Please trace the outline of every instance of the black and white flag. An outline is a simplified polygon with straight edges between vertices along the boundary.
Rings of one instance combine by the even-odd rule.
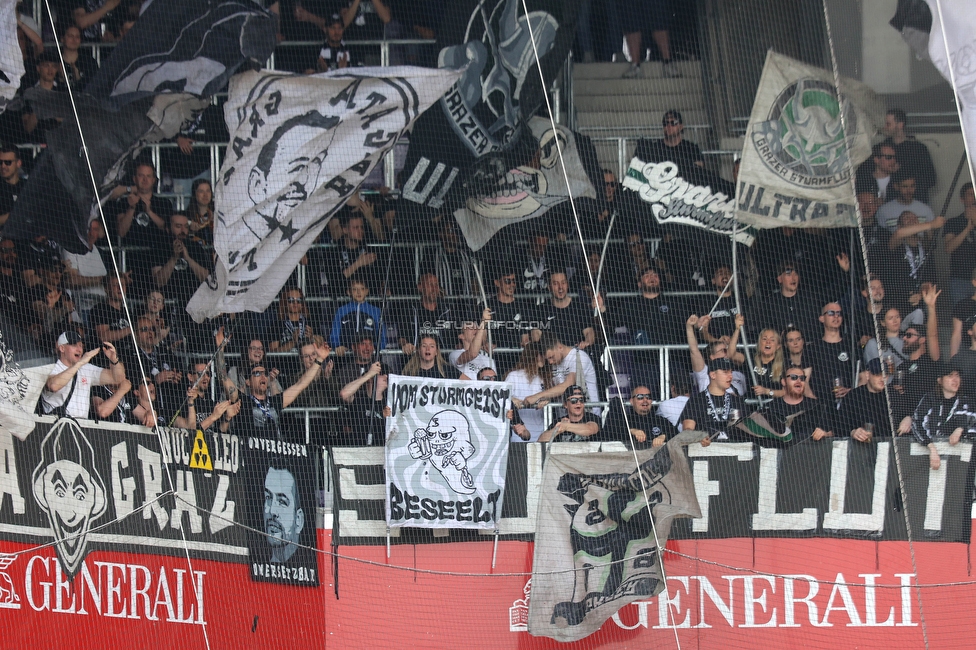
[[[701,432],[685,431],[662,447],[636,451],[638,464],[635,468],[633,453],[619,452],[581,455],[561,454],[549,456],[542,483],[534,553],[528,631],[535,636],[547,636],[562,642],[576,641],[590,635],[623,606],[638,599],[649,599],[665,589],[661,554],[675,518],[702,517],[683,447],[705,437]]]
[[[274,16],[254,0],[155,0],[146,7],[139,20],[105,62],[86,90],[111,110],[141,98],[162,93],[185,93],[207,97],[221,90],[235,71],[247,60],[262,65],[268,60],[276,44],[276,24]]]
[[[21,78],[25,72],[22,53],[18,44],[16,2],[8,0],[0,4],[0,114],[4,111],[9,103],[14,97],[19,87]]]
[[[575,35],[580,0],[494,0],[456,0],[445,4],[438,37],[440,49],[438,64],[441,69],[464,70],[463,74],[441,99],[436,108],[422,116],[412,134],[405,167],[404,203],[424,219],[446,209],[452,211],[464,206],[467,195],[463,186],[474,163],[487,156],[500,156],[500,176],[525,163],[513,159],[512,153],[529,134],[527,119],[535,114],[544,99],[547,85],[551,84],[564,64]]]
[[[186,309],[197,322],[222,313],[265,310],[334,212],[341,208],[387,152],[420,115],[456,81],[461,71],[406,67],[364,68],[304,76],[267,72],[249,72],[233,77],[224,113],[231,141],[214,189],[217,209],[214,244],[218,256],[215,272],[193,297]]]
[[[479,250],[500,230],[507,225],[541,216],[554,206],[569,200],[569,196],[596,198],[596,192],[584,168],[577,150],[575,137],[568,128],[558,125],[554,129],[549,118],[534,117],[528,122],[532,135],[538,142],[540,154],[538,168],[526,165],[507,169],[502,158],[490,158],[478,169],[483,173],[483,181],[479,183],[478,174],[468,179],[468,184],[472,191],[466,200],[465,206],[455,211],[454,216],[469,246],[474,250]]]
[[[510,436],[509,429],[510,385],[497,382],[465,381],[422,378],[392,375],[387,397],[392,414],[387,420],[386,481],[389,490],[386,501],[386,518],[388,527],[457,528],[498,530],[502,510]]]

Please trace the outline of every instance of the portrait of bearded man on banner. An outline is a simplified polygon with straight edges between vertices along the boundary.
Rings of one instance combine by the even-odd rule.
[[[41,459],[32,475],[32,491],[37,504],[47,515],[56,540],[55,549],[65,572],[71,579],[78,572],[86,555],[87,535],[93,523],[106,513],[107,505],[105,486],[95,467],[94,451],[77,422],[70,418],[62,418],[52,426],[41,445]]]
[[[286,467],[279,468],[269,465],[264,484],[264,527],[271,553],[269,562],[274,563],[287,563],[298,549],[298,544],[305,522],[305,515],[301,504],[296,478],[290,469]]]
[[[279,221],[278,214],[285,214],[305,201],[318,185],[318,179],[333,138],[328,138],[325,147],[321,146],[321,130],[333,130],[340,122],[340,118],[335,116],[324,116],[316,110],[289,119],[276,129],[269,141],[262,146],[255,165],[249,172],[247,189],[249,197],[265,223],[247,223],[254,235],[262,239],[279,227],[282,231],[282,240],[292,238],[297,231],[291,227],[291,219],[286,225]],[[315,151],[305,151],[308,142],[316,142]]]

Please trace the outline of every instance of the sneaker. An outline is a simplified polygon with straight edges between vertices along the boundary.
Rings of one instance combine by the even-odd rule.
[[[632,79],[641,78],[643,75],[640,66],[635,64],[631,64],[625,72],[623,73],[622,78],[627,79]]]
[[[667,78],[677,78],[681,77],[681,74],[677,67],[676,63],[672,60],[663,63],[663,76]]]

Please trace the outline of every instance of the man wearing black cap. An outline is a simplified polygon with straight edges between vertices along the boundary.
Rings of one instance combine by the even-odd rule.
[[[597,436],[600,432],[600,418],[585,409],[585,394],[582,388],[576,384],[565,390],[563,396],[563,405],[567,412],[566,416],[562,418],[549,429],[541,434],[538,442],[575,442],[606,439]]]
[[[682,114],[673,108],[665,113],[662,120],[663,140],[654,140],[642,139],[638,142],[634,156],[644,162],[662,162],[669,161],[675,163],[678,167],[680,176],[686,180],[695,176],[699,170],[704,168],[704,159],[700,149],[696,144],[683,139],[683,132],[684,128]]]
[[[349,67],[354,65],[350,51],[343,40],[345,26],[342,18],[338,13],[334,13],[326,22],[324,29],[327,38],[319,51],[317,67],[319,72],[325,72]]]
[[[775,419],[785,421],[787,417],[795,416],[790,425],[793,435],[790,445],[809,440],[819,441],[826,437],[833,436],[830,415],[824,407],[825,403],[805,396],[806,375],[803,368],[791,364],[785,371],[781,380],[784,390],[783,396],[775,399],[768,406],[769,412]]]
[[[104,342],[101,347],[85,352],[81,336],[75,331],[66,331],[60,335],[57,341],[58,360],[48,378],[41,396],[41,404],[45,414],[56,412],[76,418],[87,418],[89,413],[91,387],[103,385],[120,385],[126,378],[125,366],[120,361],[115,347],[110,343]],[[103,351],[109,362],[109,368],[103,369],[89,363],[93,358]]]
[[[882,372],[880,359],[874,358],[867,363],[868,376],[866,383],[853,389],[841,403],[841,407],[836,419],[835,434],[842,437],[849,436],[857,441],[867,443],[878,437],[891,437],[891,430],[887,396],[885,390],[885,377]]]
[[[957,369],[948,364],[941,363],[937,365],[937,387],[935,391],[927,394],[921,399],[913,415],[904,417],[901,421],[898,430],[899,436],[911,432],[917,442],[928,447],[930,455],[930,469],[939,470],[941,461],[935,442],[948,440],[950,445],[957,445],[964,434],[970,437],[976,435],[976,405],[970,397],[960,394],[961,376]]]
[[[729,429],[734,421],[747,415],[748,411],[743,399],[732,391],[732,363],[726,358],[710,359],[708,368],[709,384],[706,390],[692,396],[686,404],[681,416],[683,431],[699,430],[708,432],[716,441],[727,441],[733,439],[734,435]],[[707,446],[711,439],[707,439],[702,442],[703,446]]]

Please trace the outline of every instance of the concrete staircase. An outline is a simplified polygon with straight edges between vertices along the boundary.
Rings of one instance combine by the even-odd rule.
[[[698,61],[681,61],[676,63],[682,76],[678,78],[664,78],[661,62],[645,62],[642,66],[643,77],[638,79],[623,79],[622,75],[627,68],[627,63],[574,63],[573,74],[574,100],[577,130],[593,139],[602,166],[619,173],[620,166],[629,163],[638,139],[642,137],[660,138],[662,117],[667,110],[676,109],[681,112],[684,120],[686,138],[701,145],[706,139],[710,130],[702,92],[701,67]]]

